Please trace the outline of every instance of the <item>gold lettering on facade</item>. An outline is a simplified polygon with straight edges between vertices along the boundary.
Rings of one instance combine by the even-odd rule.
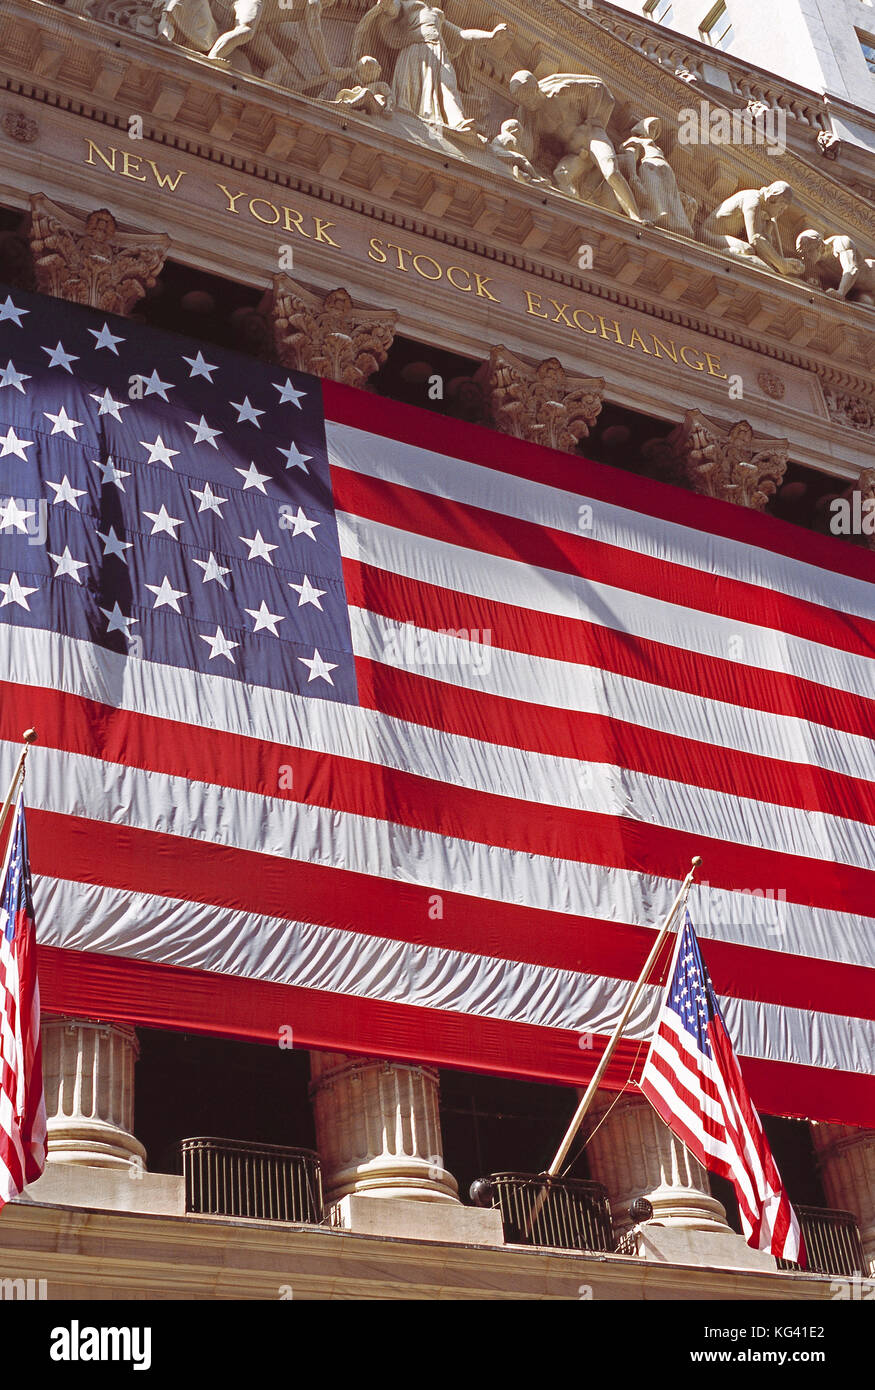
[[[87,150],[85,163],[96,167],[95,156],[112,172],[139,182],[148,182],[148,175],[140,172],[143,156],[127,151],[121,151],[115,147],[109,147],[109,158],[95,142],[86,138]],[[146,161],[159,188],[169,187],[171,191],[175,191],[186,171],[179,169],[175,175],[163,174],[152,160]],[[115,167],[118,155],[121,155],[120,167]]]
[[[715,357],[706,352],[704,355],[708,366],[708,373],[723,380],[728,380],[728,375],[724,372],[720,371],[720,361],[718,357]]]
[[[526,290],[525,293],[527,304],[527,313],[539,317],[546,319],[549,317],[548,313],[540,311],[541,296],[533,292]],[[537,300],[537,305],[533,302]]]
[[[633,328],[630,339],[627,345],[630,349],[636,347],[636,339],[644,353],[648,355],[653,355],[650,350],[646,345],[642,336],[637,328]]]
[[[696,371],[701,371],[705,370],[705,365],[700,356],[698,362],[690,362],[685,355],[688,352],[696,352],[696,349],[685,346],[680,347],[680,355],[682,360],[687,366]]]

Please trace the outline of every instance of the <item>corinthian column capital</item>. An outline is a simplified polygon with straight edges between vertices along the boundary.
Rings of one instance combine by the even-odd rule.
[[[302,287],[282,273],[274,277],[272,302],[270,310],[278,359],[284,366],[360,388],[383,364],[394,339],[397,313],[391,310],[365,308],[354,304],[347,290],[341,287],[321,295]]]
[[[120,231],[113,215],[106,208],[84,215],[67,212],[41,194],[31,196],[30,241],[37,287],[43,293],[112,313],[127,315],[155,282],[163,267],[170,241],[167,235]]]
[[[481,385],[490,404],[494,425],[500,431],[524,440],[567,452],[574,452],[579,440],[588,436],[601,411],[605,384],[603,378],[587,378],[566,371],[559,360],[553,357],[534,365],[527,363],[500,344],[492,348],[489,359],[480,368],[474,377]]]
[[[789,447],[787,439],[773,439],[757,436],[749,422],[743,420],[729,425],[710,419],[696,408],[687,412],[682,422],[664,439],[651,441],[644,445],[643,453],[667,480],[699,493],[760,511],[764,509],[782,481],[787,466]]]

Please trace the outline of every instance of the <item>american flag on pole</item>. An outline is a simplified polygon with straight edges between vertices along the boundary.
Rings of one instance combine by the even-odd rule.
[[[39,987],[37,977],[36,940],[25,823],[23,792],[19,792],[10,832],[0,893],[0,1208],[42,1174],[46,1159],[46,1116],[41,1063]]]
[[[57,300],[0,289],[0,774],[11,767],[22,727],[38,726],[41,755],[29,775],[29,815],[44,1007],[64,1013],[271,1041],[291,1025],[296,1044],[581,1085],[588,1080],[694,853],[702,853],[707,880],[689,900],[706,927],[713,980],[757,1106],[765,1112],[874,1125],[875,751],[875,555],[710,498]],[[608,1087],[625,1085],[660,1004],[647,990],[605,1077]]]
[[[743,1229],[748,1245],[805,1266],[805,1253],[799,1223],[785,1191],[755,1107],[748,1091],[688,913],[678,935],[668,983],[639,1086],[660,1116],[704,1167],[733,1182]]]

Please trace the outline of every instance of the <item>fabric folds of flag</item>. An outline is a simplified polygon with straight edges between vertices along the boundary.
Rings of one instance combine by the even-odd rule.
[[[806,1267],[805,1249],[798,1220],[789,1200],[756,1111],[750,1097],[687,911],[683,930],[679,933],[668,984],[639,1087],[668,1126],[707,1169],[731,1180],[736,1193],[743,1230],[749,1245]]]
[[[9,839],[0,894],[0,1208],[42,1174],[46,1159],[46,1114],[42,1075],[40,1035],[40,1007],[36,957],[36,940],[23,795],[19,794]]]

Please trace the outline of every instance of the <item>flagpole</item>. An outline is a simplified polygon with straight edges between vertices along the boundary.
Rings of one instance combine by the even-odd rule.
[[[28,729],[22,734],[23,746],[14,771],[6,798],[0,811],[0,836],[2,834],[8,812],[15,797],[20,780],[23,775],[26,760],[30,747],[37,739],[37,732],[33,729]]]
[[[527,1233],[531,1231],[535,1221],[545,1202],[549,1180],[557,1176],[578,1131],[590,1107],[600,1083],[606,1071],[630,1015],[646,983],[681,903],[685,901],[696,872],[702,861],[700,856],[694,856],[690,869],[667,915],[619,1020],[600,1060],[599,1064],[579,1104],[563,1140],[552,1162],[545,1173],[544,1191],[539,1196],[526,1224]]]

